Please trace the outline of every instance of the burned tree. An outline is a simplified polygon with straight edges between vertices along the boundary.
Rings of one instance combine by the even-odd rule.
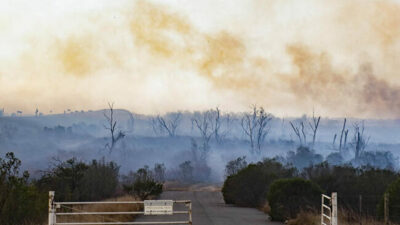
[[[111,153],[114,148],[116,143],[125,136],[124,132],[120,130],[117,130],[117,122],[114,117],[114,112],[113,103],[108,103],[109,109],[109,116],[105,111],[103,114],[107,121],[107,125],[103,125],[106,130],[109,130],[111,138],[111,144],[109,143],[107,143],[105,147],[108,148],[110,153]]]
[[[309,122],[309,125],[313,133],[312,140],[312,146],[310,147],[314,148],[316,137],[317,132],[319,125],[321,117],[320,116],[316,117],[315,116],[314,111],[313,114],[312,120],[313,121]]]
[[[201,158],[204,159],[207,157],[208,153],[210,150],[210,141],[213,135],[215,135],[215,113],[213,110],[209,110],[201,113],[195,113],[194,117],[192,119],[192,125],[195,125],[199,132],[202,140],[202,144],[201,149],[202,149]]]
[[[131,134],[134,132],[135,120],[133,115],[130,111],[129,113],[128,111],[129,119],[127,122],[127,128],[126,133]]]
[[[153,130],[154,130],[156,134],[159,133],[166,133],[169,135],[168,136],[172,137],[176,136],[176,131],[180,123],[182,114],[179,112],[175,113],[170,113],[166,115],[163,117],[159,115],[155,118],[152,119]]]
[[[225,138],[229,135],[230,129],[234,119],[231,114],[227,113],[227,114],[222,115],[221,111],[217,106],[216,109],[210,111],[213,113],[214,121],[214,137],[217,143],[221,144]]]
[[[333,149],[335,149],[335,145],[337,137],[337,135],[335,132],[332,143]]]
[[[302,121],[297,124],[296,124],[292,121],[291,120],[290,124],[292,128],[299,140],[300,146],[306,146],[307,144],[307,142],[305,130],[304,121]]]
[[[232,114],[229,113],[224,115],[224,122],[225,126],[222,132],[220,133],[223,133],[219,136],[223,139],[227,138],[229,135],[230,134],[232,125],[235,121],[236,120]]]
[[[217,106],[215,110],[211,110],[214,115],[215,120],[214,131],[215,140],[219,143],[221,142],[221,136],[220,132],[221,124],[221,115],[220,110]]]
[[[353,125],[354,133],[352,144],[354,148],[355,154],[355,160],[358,161],[359,157],[360,159],[361,154],[365,149],[368,144],[370,137],[365,137],[364,130],[365,132],[364,122],[362,122],[361,125],[358,123],[356,123]]]
[[[259,154],[261,153],[261,149],[265,139],[269,132],[269,128],[268,124],[272,119],[272,115],[266,112],[262,107],[258,108],[255,105],[251,113],[245,113],[241,121],[241,126],[245,134],[248,138],[250,143],[250,149],[253,154],[255,152]]]
[[[347,120],[348,119],[344,118],[343,126],[341,132],[339,147],[339,152],[342,153],[342,149],[346,149],[347,138],[349,130],[347,129],[346,128],[346,124]],[[344,142],[342,142],[343,140],[344,137]]]

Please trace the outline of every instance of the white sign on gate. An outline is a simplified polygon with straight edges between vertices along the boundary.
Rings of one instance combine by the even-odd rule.
[[[172,215],[173,213],[173,200],[145,200],[144,203],[144,215]]]

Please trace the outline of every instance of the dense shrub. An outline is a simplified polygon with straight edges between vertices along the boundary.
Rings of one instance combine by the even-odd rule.
[[[256,164],[251,164],[234,175],[227,177],[222,188],[222,192],[225,202],[229,204],[236,204],[241,206],[256,207],[260,207],[265,201],[267,191],[268,192],[270,185],[275,179],[292,177],[296,170],[292,168],[287,168],[275,160],[267,159]]]
[[[385,193],[386,194],[388,194],[389,202],[389,218],[391,222],[395,222],[399,223],[400,221],[400,209],[399,205],[400,199],[400,179],[398,179],[389,185]],[[383,219],[384,213],[384,196],[382,196],[381,200],[378,206],[378,216]]]
[[[370,167],[355,168],[348,165],[342,166],[331,166],[327,163],[323,163],[318,165],[312,166],[304,169],[302,175],[303,177],[316,183],[328,193],[337,192],[338,194],[338,203],[340,206],[348,211],[359,211],[359,196],[361,195],[363,199],[362,212],[369,216],[376,215],[377,206],[382,196],[389,185],[394,181],[400,177],[398,173],[394,171],[385,169],[378,169]]]
[[[273,220],[283,221],[291,218],[295,218],[298,213],[302,210],[316,209],[319,207],[322,190],[319,186],[311,181],[300,178],[289,178],[285,179],[280,179],[275,181],[271,184],[270,189],[268,193],[268,201],[271,208],[271,212],[270,215]]]
[[[385,151],[377,151],[373,152],[369,151],[363,151],[357,159],[356,161],[355,159],[351,162],[356,166],[367,166],[375,168],[386,169],[394,169],[396,165],[398,162],[391,152]]]
[[[80,186],[81,194],[81,198],[85,200],[99,200],[111,197],[116,191],[118,185],[119,167],[116,163],[112,162],[107,162],[103,159],[99,161],[94,160],[88,165],[87,169],[84,173]]]
[[[344,159],[342,155],[340,154],[342,153],[335,152],[330,154],[326,157],[326,161],[331,165],[340,165],[344,163]]]
[[[237,174],[237,173],[248,165],[246,160],[246,156],[242,156],[244,157],[238,157],[237,159],[229,161],[226,166],[225,169],[225,175],[226,177],[231,176]]]
[[[311,165],[320,164],[323,160],[323,159],[322,155],[318,154],[316,154],[314,150],[308,148],[308,147],[301,146],[296,149],[296,152],[291,151],[289,151],[286,159],[288,164],[290,164],[299,169],[302,169]]]
[[[42,223],[46,217],[47,207],[47,195],[41,193],[33,186],[28,183],[29,174],[25,171],[21,177],[19,174],[19,168],[21,164],[21,161],[15,157],[13,153],[7,153],[4,160],[0,156],[0,224],[5,225],[17,225],[35,223]]]
[[[181,181],[186,182],[192,182],[193,180],[193,171],[194,169],[192,165],[191,161],[185,161],[179,165],[180,173],[180,177]]]
[[[276,160],[267,159],[262,162],[249,165],[235,174],[227,177],[222,190],[223,196],[226,203],[252,207],[261,207],[266,201],[266,195],[272,182],[279,178],[285,178],[300,177],[315,183],[328,194],[334,192],[338,192],[338,203],[342,209],[347,212],[359,212],[360,202],[359,196],[362,195],[362,211],[363,215],[373,216],[377,214],[377,206],[381,200],[385,191],[391,183],[400,178],[400,173],[389,169],[382,169],[371,167],[365,167],[355,168],[350,165],[330,165],[326,162],[306,167],[298,174],[295,169],[284,166]],[[294,187],[296,189],[296,184],[291,183]],[[350,214],[345,217],[350,219]],[[272,206],[272,203],[268,202]]]
[[[36,184],[40,190],[47,191],[52,190],[56,192],[55,197],[56,201],[84,201],[99,200],[111,197],[115,192],[118,185],[119,166],[118,166],[113,162],[106,163],[103,159],[99,161],[94,160],[89,164],[84,163],[86,162],[79,161],[75,158],[73,158],[63,162],[59,162],[48,172],[43,175],[40,179],[36,181]]]
[[[133,178],[131,183],[124,184],[123,186],[125,191],[130,194],[143,200],[144,200],[151,196],[157,196],[161,194],[162,193],[163,185],[161,182],[157,181],[154,175],[154,172],[150,170],[146,165],[144,168],[142,168],[138,169],[136,173],[133,174]]]

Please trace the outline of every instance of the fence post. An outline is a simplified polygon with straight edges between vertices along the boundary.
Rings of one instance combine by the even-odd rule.
[[[337,193],[335,192],[333,192],[331,196],[332,210],[332,215],[331,213],[332,217],[331,224],[334,225],[338,225],[337,204]]]
[[[321,195],[321,225],[324,224],[324,220],[323,216],[324,212],[324,206],[323,208],[324,202],[324,197],[325,196]]]
[[[192,203],[190,200],[189,207],[189,225],[192,225]]]
[[[389,225],[389,195],[390,194],[386,193],[384,195],[384,223],[385,225]]]
[[[362,225],[362,195],[359,195],[359,213],[360,215],[359,214],[360,225]]]
[[[49,202],[48,208],[49,212],[48,217],[48,225],[54,225],[56,222],[55,210],[55,205],[53,204],[54,200],[54,198],[55,192],[53,191],[49,191],[49,195],[48,204]]]

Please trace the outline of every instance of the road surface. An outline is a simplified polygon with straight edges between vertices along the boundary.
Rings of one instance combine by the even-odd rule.
[[[193,225],[281,225],[281,223],[271,222],[267,220],[267,215],[257,209],[236,207],[231,205],[226,205],[223,200],[221,192],[201,191],[166,191],[161,195],[160,199],[183,200],[192,200],[193,216]],[[161,216],[141,216],[135,221],[139,222],[160,221],[187,221],[188,215],[184,214],[183,215]],[[186,210],[183,205],[174,204],[174,210]]]

